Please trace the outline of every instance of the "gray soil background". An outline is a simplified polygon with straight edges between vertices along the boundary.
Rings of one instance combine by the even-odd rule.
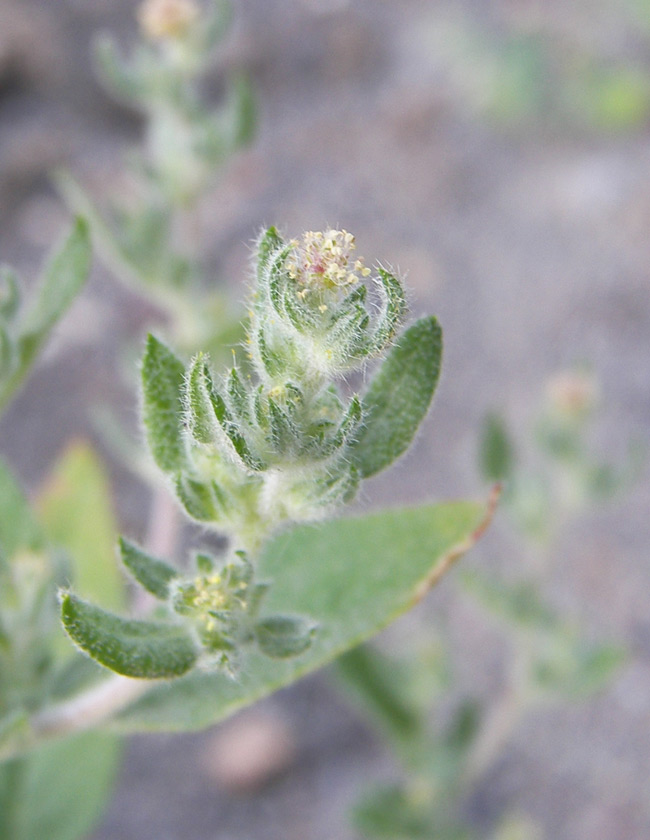
[[[409,457],[365,489],[363,507],[486,494],[476,470],[476,429],[486,410],[499,406],[523,438],[549,376],[579,360],[591,362],[601,381],[603,406],[594,445],[611,461],[623,460],[630,437],[648,439],[650,412],[650,125],[613,133],[573,129],[547,114],[503,128],[484,118],[464,89],[483,72],[471,53],[459,79],[445,62],[449,34],[461,19],[493,37],[505,7],[525,26],[537,16],[557,34],[570,32],[648,61],[650,42],[623,27],[613,2],[493,2],[241,0],[222,65],[248,68],[262,103],[258,140],[228,165],[203,212],[210,269],[241,297],[251,240],[263,224],[274,223],[292,235],[333,224],[356,233],[359,253],[391,263],[407,273],[412,313],[436,312],[445,330],[445,366],[434,410]],[[578,519],[557,545],[550,595],[595,635],[624,643],[630,658],[608,691],[584,704],[546,706],[528,716],[466,807],[478,826],[489,827],[503,810],[520,810],[538,820],[552,840],[642,840],[650,835],[650,488],[642,481],[625,498]],[[113,801],[91,840],[353,840],[346,812],[369,781],[399,777],[390,756],[327,675],[319,674],[268,700],[249,719],[275,721],[276,735],[291,743],[282,772],[255,791],[231,792],[227,774],[216,780],[211,763],[229,725],[205,734],[132,738]],[[120,155],[138,138],[138,120],[109,100],[93,79],[88,47],[93,31],[108,28],[129,43],[135,4],[126,0],[0,0],[0,254],[28,277],[35,276],[45,249],[65,228],[67,215],[47,178],[53,167],[65,164],[98,196],[120,181]],[[96,267],[88,287],[0,426],[0,451],[33,492],[69,438],[87,436],[107,455],[90,419],[92,405],[111,401],[134,426],[136,402],[119,375],[126,347],[138,341],[157,314]],[[439,610],[449,617],[456,667],[467,690],[488,697],[497,689],[505,654],[502,638],[448,580],[384,641],[396,648]],[[118,464],[110,464],[123,532],[142,539],[149,502],[141,486]],[[515,574],[520,561],[497,526],[465,562]],[[210,90],[218,97],[219,67]]]

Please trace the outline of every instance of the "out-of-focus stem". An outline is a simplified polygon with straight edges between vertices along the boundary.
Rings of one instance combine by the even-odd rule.
[[[149,515],[149,519],[146,543],[149,550],[152,554],[167,557],[173,556],[177,547],[180,525],[177,505],[167,487],[161,483],[153,487]]]
[[[464,778],[466,784],[471,784],[485,773],[503,750],[526,709],[529,695],[527,682],[528,658],[525,651],[518,651],[514,656],[504,691],[484,718],[483,723],[468,758]]]
[[[108,720],[155,685],[157,681],[132,679],[118,675],[113,675],[101,683],[67,701],[44,709],[35,715],[31,721],[31,733],[36,742],[69,735],[92,728]]]

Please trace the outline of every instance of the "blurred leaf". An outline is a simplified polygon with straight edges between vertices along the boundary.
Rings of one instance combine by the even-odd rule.
[[[156,687],[119,716],[115,725],[124,731],[201,729],[327,663],[372,636],[415,603],[459,555],[474,543],[476,530],[486,519],[485,506],[473,503],[450,503],[399,510],[323,523],[315,527],[301,527],[277,537],[266,550],[259,564],[259,578],[274,581],[264,603],[270,613],[292,613],[308,616],[319,628],[310,648],[298,659],[274,661],[253,652],[248,656],[236,683],[224,675],[195,672],[162,687]]]
[[[10,376],[15,360],[15,345],[6,328],[0,322],[0,380]]]
[[[525,627],[548,628],[555,626],[556,618],[554,611],[541,600],[538,586],[533,582],[524,581],[514,584],[506,584],[473,571],[460,573],[459,578],[465,590],[497,617],[503,619],[508,623]]]
[[[185,627],[170,623],[139,621],[122,618],[81,600],[68,592],[61,599],[61,611],[64,628],[74,643],[99,663],[117,673],[130,677],[153,679],[177,677],[191,669],[196,661],[198,652]]]
[[[489,114],[498,121],[514,124],[538,117],[548,103],[549,88],[554,82],[549,76],[550,67],[548,51],[537,33],[517,37],[512,35],[503,43],[493,46],[494,53],[487,59],[488,66],[492,63],[490,83],[486,103]]]
[[[18,707],[11,710],[0,719],[0,773],[2,772],[1,763],[8,753],[13,754],[16,744],[21,745],[29,742],[29,738],[31,734],[29,715],[25,708]],[[0,792],[0,805],[2,801],[2,796]],[[4,836],[0,830],[0,838]],[[0,778],[0,791],[2,782]],[[2,822],[0,817],[0,827]]]
[[[422,318],[407,329],[390,351],[372,380],[363,398],[364,422],[348,451],[362,478],[369,477],[384,469],[406,451],[429,408],[439,377],[442,352],[442,332],[435,318]]]
[[[480,719],[480,710],[476,702],[472,701],[461,702],[456,710],[450,725],[446,731],[444,740],[446,748],[453,755],[460,758],[473,742],[478,730]]]
[[[93,42],[93,55],[100,80],[109,93],[117,100],[130,105],[137,103],[145,91],[142,81],[135,69],[120,53],[112,37],[102,34]]]
[[[30,507],[24,495],[6,466],[0,461],[0,549],[8,561],[21,549],[37,551],[43,547],[43,536],[34,518]]]
[[[229,107],[233,108],[233,133],[232,144],[235,149],[249,145],[254,138],[257,126],[257,104],[253,88],[249,79],[244,74],[238,74],[232,82],[232,94],[233,104]]]
[[[380,840],[470,840],[471,834],[450,815],[444,803],[434,799],[433,792],[426,789],[421,790],[415,783],[411,789],[405,786],[396,786],[376,789],[367,794],[355,808],[353,814],[354,823],[364,837]]]
[[[29,352],[34,353],[43,341],[51,329],[74,300],[87,278],[90,269],[91,253],[88,224],[78,217],[71,232],[61,247],[53,256],[45,269],[42,281],[36,298],[32,303],[22,326],[22,339],[29,347]]]
[[[569,80],[563,88],[568,114],[573,120],[577,116],[596,128],[603,130],[621,131],[636,127],[645,122],[650,114],[650,79],[647,73],[633,67],[607,67],[593,62]]]
[[[0,837],[5,840],[76,840],[86,836],[100,817],[112,787],[120,752],[120,740],[108,733],[87,733],[50,744],[19,759],[0,765]]]
[[[4,265],[0,265],[0,317],[5,319],[10,320],[15,316],[19,309],[21,297],[20,281],[16,273],[10,266]]]
[[[72,561],[72,579],[76,590],[85,597],[99,600],[111,608],[119,608],[124,600],[122,580],[115,553],[115,545],[117,528],[113,512],[108,476],[102,463],[88,444],[78,441],[69,447],[55,466],[40,495],[38,506],[42,523],[50,543],[66,549]]]
[[[502,481],[508,479],[512,473],[514,462],[514,451],[504,419],[499,415],[494,413],[487,416],[482,425],[479,449],[479,459],[482,476],[489,481]]]
[[[356,827],[364,837],[379,838],[387,840],[430,840],[432,831],[432,813],[429,803],[410,799],[404,789],[396,786],[376,789],[365,795],[353,811],[353,820]]]
[[[0,407],[4,407],[15,390],[22,382],[41,348],[55,325],[76,297],[87,278],[90,269],[91,251],[87,224],[78,218],[72,231],[46,266],[36,297],[30,304],[20,326],[16,341],[17,360],[11,375],[0,386]]]
[[[209,54],[219,43],[223,39],[231,24],[233,13],[232,3],[227,0],[210,0],[204,16],[196,30],[198,39],[197,48]]]
[[[408,689],[408,673],[402,660],[387,656],[371,644],[359,646],[340,656],[336,662],[336,671],[347,689],[360,702],[364,712],[377,721],[382,730],[399,742],[409,742],[422,737],[424,730],[424,721],[410,700]]]
[[[564,696],[574,700],[584,699],[605,688],[625,659],[624,651],[614,645],[589,643],[576,635],[572,628],[558,625],[555,635],[542,641],[538,658],[532,663],[532,679],[537,688],[545,692]]]
[[[503,820],[494,835],[494,840],[543,840],[544,835],[539,825],[523,815],[515,814],[509,814]]]

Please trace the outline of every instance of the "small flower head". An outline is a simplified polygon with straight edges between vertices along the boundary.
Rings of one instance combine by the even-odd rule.
[[[587,371],[581,370],[563,371],[551,378],[547,384],[547,398],[552,410],[559,415],[571,419],[578,419],[583,418],[591,412],[597,404],[599,396],[598,384],[594,376]]]
[[[142,30],[146,37],[155,41],[178,39],[184,37],[197,19],[200,11],[198,5],[192,0],[144,0],[138,11],[138,19]]]
[[[363,258],[354,259],[353,254],[356,248],[354,236],[347,231],[330,229],[326,231],[307,231],[300,240],[292,240],[293,250],[288,259],[287,268],[290,276],[300,287],[299,294],[304,298],[311,294],[321,295],[328,292],[336,292],[356,286],[370,274],[370,269],[365,267]]]
[[[313,376],[326,378],[361,368],[366,360],[380,354],[392,340],[405,311],[404,291],[399,278],[378,265],[374,277],[362,258],[355,255],[355,241],[353,235],[344,230],[307,231],[300,239],[286,241],[271,227],[258,242],[257,286],[254,296],[250,335],[253,361],[263,377],[299,380]]]
[[[218,569],[205,570],[196,577],[177,580],[170,592],[172,609],[179,615],[191,622],[204,653],[205,664],[210,667],[218,665],[232,672],[236,665],[234,653],[241,642],[248,619],[255,614],[260,593],[260,586],[253,583],[251,566],[245,557],[240,556]]]

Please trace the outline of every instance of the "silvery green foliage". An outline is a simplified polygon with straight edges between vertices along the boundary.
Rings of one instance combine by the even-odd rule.
[[[120,548],[123,563],[137,581],[167,607],[167,620],[148,621],[124,619],[87,602],[66,591],[61,596],[63,625],[72,641],[103,666],[126,676],[151,679],[180,677],[196,666],[206,670],[220,669],[232,675],[237,673],[241,652],[248,647],[257,646],[262,653],[273,658],[283,658],[299,654],[308,648],[316,628],[306,619],[294,616],[274,615],[259,618],[259,610],[268,585],[255,581],[253,568],[244,551],[237,552],[223,563],[205,552],[194,557],[195,571],[188,576],[122,538]]]
[[[196,209],[212,187],[220,169],[236,151],[251,142],[255,131],[256,109],[250,82],[241,74],[229,74],[224,81],[224,97],[216,108],[206,101],[203,79],[215,63],[215,56],[230,22],[229,5],[219,0],[145,0],[136,7],[141,33],[129,55],[123,54],[109,35],[102,36],[96,46],[96,61],[100,78],[109,93],[143,115],[143,133],[139,143],[124,160],[129,190],[120,189],[100,207],[70,173],[60,171],[56,176],[57,186],[69,206],[89,220],[98,254],[119,280],[149,298],[169,315],[169,328],[176,344],[192,351],[209,348],[216,356],[217,348],[240,337],[232,335],[233,315],[220,288],[203,283]]]
[[[148,177],[152,179],[171,203],[188,203],[205,190],[205,181],[231,152],[249,141],[254,130],[255,114],[250,86],[243,77],[231,79],[225,102],[219,110],[210,111],[202,102],[197,89],[197,81],[205,72],[228,27],[229,7],[220,0],[213,0],[203,5],[192,0],[147,0],[140,4],[138,14],[142,37],[129,58],[123,57],[111,38],[105,35],[97,42],[96,57],[101,79],[112,95],[143,112],[147,118],[146,144],[144,160]]]
[[[44,269],[38,288],[29,301],[23,302],[23,284],[14,271],[6,266],[0,266],[0,409],[4,408],[26,376],[38,353],[54,327],[76,297],[88,277],[91,256],[88,232],[85,222],[79,219],[61,247],[56,251]]]
[[[397,277],[379,265],[373,273],[355,253],[354,238],[346,231],[307,232],[301,240],[285,241],[273,227],[259,238],[256,256],[256,282],[251,301],[246,346],[250,363],[245,372],[236,366],[219,376],[212,371],[207,355],[199,353],[186,365],[160,341],[149,335],[142,365],[143,421],[151,456],[167,477],[188,517],[229,535],[232,549],[225,563],[203,554],[196,558],[196,573],[188,576],[122,540],[121,551],[124,564],[143,587],[167,605],[165,621],[135,621],[116,617],[65,592],[62,596],[63,624],[75,643],[104,666],[128,676],[150,678],[177,677],[196,667],[235,673],[243,651],[253,646],[269,657],[297,656],[308,648],[316,628],[308,619],[299,616],[259,614],[265,591],[273,582],[256,581],[253,561],[267,538],[282,525],[325,518],[354,498],[361,480],[388,466],[406,450],[428,409],[438,380],[442,347],[440,329],[435,318],[423,318],[398,335],[406,307],[403,288]],[[346,395],[337,382],[343,374],[363,369],[369,360],[386,356],[363,394]]]
[[[361,479],[386,467],[406,450],[428,408],[440,373],[441,333],[435,318],[419,319],[392,345],[405,311],[404,292],[398,278],[380,266],[373,277],[361,259],[354,258],[354,238],[344,231],[308,232],[301,241],[284,241],[273,227],[260,238],[257,250],[256,284],[251,303],[247,347],[252,374],[243,373],[236,366],[216,377],[205,354],[197,354],[186,368],[161,342],[150,336],[142,366],[144,419],[150,449],[159,467],[170,476],[179,500],[190,517],[237,537],[241,544],[255,550],[263,538],[283,523],[323,518],[354,498]],[[345,396],[336,383],[341,374],[359,370],[390,347],[387,356],[363,395]]]

